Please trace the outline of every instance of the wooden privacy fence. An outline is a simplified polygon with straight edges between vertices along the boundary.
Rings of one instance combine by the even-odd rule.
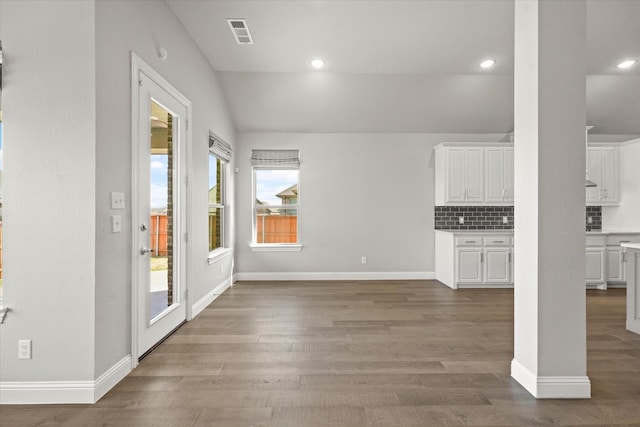
[[[155,252],[152,252],[152,256],[167,256],[168,251],[167,240],[167,215],[157,214],[159,215],[151,215],[150,220],[151,227],[150,228],[150,241],[151,249]]]
[[[297,216],[287,215],[266,215],[264,216],[258,216],[256,223],[256,243],[297,243]]]
[[[267,215],[257,217],[256,238],[256,243],[297,243],[297,216],[293,215]],[[167,215],[152,215],[150,219],[151,227],[150,243],[154,256],[167,256]],[[214,222],[218,219],[214,216],[210,216],[208,220]],[[215,239],[219,236],[209,236],[210,239]],[[215,230],[216,228],[213,222],[211,229]]]

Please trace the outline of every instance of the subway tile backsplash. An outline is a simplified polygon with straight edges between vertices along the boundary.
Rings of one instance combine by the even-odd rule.
[[[435,230],[512,230],[514,227],[514,206],[435,206],[434,210],[435,226]],[[586,206],[585,225],[586,231],[602,230],[602,210],[601,206]],[[464,224],[459,223],[459,217],[464,217]],[[507,219],[507,224],[502,223],[505,216]],[[588,222],[591,217],[591,223]]]
[[[513,218],[514,206],[435,206],[435,230],[513,230]],[[464,224],[459,223],[459,217],[464,217]],[[503,223],[503,217],[507,217],[507,224]]]
[[[586,222],[586,231],[593,231],[602,230],[602,206],[587,206],[586,211],[585,224]],[[589,218],[591,218],[591,223],[589,222]]]

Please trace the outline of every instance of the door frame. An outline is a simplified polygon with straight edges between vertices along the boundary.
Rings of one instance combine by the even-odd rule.
[[[179,172],[185,184],[185,205],[180,213],[185,218],[185,235],[180,237],[183,246],[184,268],[184,283],[182,283],[183,299],[186,306],[186,321],[190,321],[192,317],[192,306],[189,295],[189,281],[192,275],[192,263],[191,259],[192,243],[188,236],[192,234],[192,223],[189,214],[192,201],[191,187],[189,183],[189,173],[192,169],[192,133],[190,124],[192,116],[192,106],[191,102],[133,51],[131,51],[131,154],[132,158],[131,207],[131,251],[130,255],[131,265],[131,295],[132,299],[131,314],[131,355],[132,371],[138,364],[138,347],[139,340],[138,317],[140,313],[140,304],[137,287],[139,270],[138,261],[140,257],[138,243],[136,236],[137,219],[139,214],[138,169],[140,159],[139,152],[139,127],[140,119],[139,114],[140,98],[139,91],[140,79],[138,75],[142,72],[159,86],[182,104],[186,110],[186,133],[184,141],[185,147],[185,170]]]

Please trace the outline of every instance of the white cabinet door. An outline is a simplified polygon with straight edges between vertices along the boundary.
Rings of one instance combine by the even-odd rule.
[[[619,193],[619,173],[618,148],[602,148],[602,157],[601,179],[602,187],[601,198],[604,205],[614,204],[618,204],[620,200]]]
[[[617,147],[589,147],[587,150],[587,177],[598,186],[586,188],[586,200],[589,205],[620,205],[619,182],[619,152]]]
[[[514,148],[504,148],[504,182],[505,192],[503,201],[512,204],[514,201]]]
[[[607,248],[606,252],[607,254],[607,281],[620,282],[624,282],[624,266],[622,262],[622,249],[615,247],[617,248]]]
[[[485,149],[485,186],[486,190],[485,197],[485,201],[492,203],[500,203],[503,201],[505,188],[504,181],[504,175],[505,153],[503,148],[497,147],[490,147]]]
[[[487,147],[485,150],[485,202],[493,204],[509,204],[513,203],[514,197],[514,152],[513,148],[493,147]]]
[[[467,203],[474,204],[479,204],[483,203],[485,198],[484,193],[484,148],[466,148],[466,182],[467,192],[465,200]]]
[[[482,277],[483,275],[481,258],[482,258],[482,248],[458,248],[456,251],[456,282],[462,284],[480,284],[483,282]]]
[[[597,204],[600,203],[601,197],[602,181],[601,183],[602,169],[602,151],[598,148],[588,148],[586,154],[587,166],[587,178],[596,184],[596,187],[586,187],[586,199],[587,203]]]
[[[605,250],[601,248],[587,248],[586,253],[586,280],[587,284],[603,284],[606,282],[605,271]]]
[[[506,284],[511,283],[510,266],[510,250],[507,248],[484,248],[484,281],[488,283],[502,283]]]
[[[464,203],[466,194],[466,181],[465,166],[466,150],[463,148],[449,148],[446,153],[447,163],[445,182],[446,188],[446,203]]]

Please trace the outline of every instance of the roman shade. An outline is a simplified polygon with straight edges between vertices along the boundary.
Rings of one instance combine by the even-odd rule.
[[[289,150],[277,149],[275,150],[252,150],[252,159],[251,157],[252,166],[256,168],[285,168],[296,169],[300,168],[299,150]]]
[[[220,159],[226,161],[224,162],[229,162],[231,159],[233,151],[230,145],[216,136],[216,135],[210,132],[209,139],[209,148],[210,152]]]

